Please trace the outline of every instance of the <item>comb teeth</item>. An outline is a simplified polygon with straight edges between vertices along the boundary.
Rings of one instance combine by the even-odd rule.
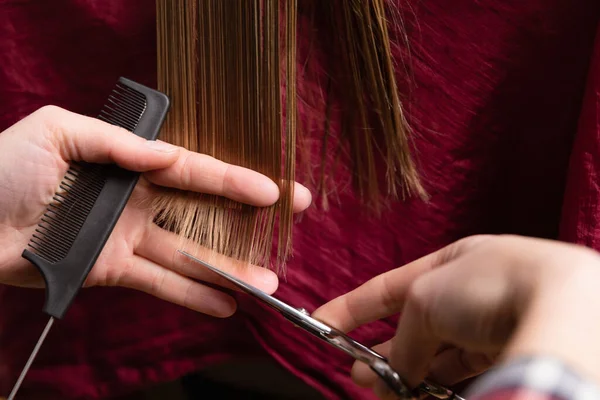
[[[57,192],[53,198],[53,202],[49,205],[29,243],[29,245],[37,255],[53,263],[57,262],[65,258],[101,191],[105,181],[102,171],[104,167],[100,165],[82,164],[73,163],[60,184],[62,192]]]
[[[124,128],[131,132],[133,132],[146,108],[147,103],[146,98],[143,94],[122,84],[118,83],[112,92],[98,117],[101,120]]]
[[[80,230],[93,207],[105,184],[105,166],[83,163],[72,163],[60,185],[61,190],[55,194],[53,201],[48,207],[29,243],[29,247],[39,256],[54,264],[65,258],[69,252]],[[147,104],[145,95],[118,82],[99,115],[98,119],[121,127],[133,132],[146,109]]]

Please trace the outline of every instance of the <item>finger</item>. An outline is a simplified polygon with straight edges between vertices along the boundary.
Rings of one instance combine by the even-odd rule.
[[[36,112],[29,117],[40,120],[47,129],[53,144],[59,152],[60,156],[66,161],[83,161],[95,163],[115,163],[126,169],[138,171],[145,171],[167,167],[177,160],[180,148],[160,141],[148,141],[122,128],[104,122],[97,119],[84,116],[53,106],[46,106]]]
[[[429,376],[437,383],[448,386],[452,386],[469,378],[479,375],[484,372],[492,366],[495,359],[482,353],[466,351],[458,348],[449,348],[435,357],[431,364],[429,371]]]
[[[353,380],[358,386],[365,387],[373,387],[377,379],[377,376],[368,365],[360,361],[356,361],[353,365],[351,372],[351,376]],[[384,357],[388,357],[391,349],[391,340],[382,343],[377,345],[372,348],[372,349]]]
[[[454,385],[467,379],[481,374],[491,367],[495,361],[495,357],[491,357],[478,352],[470,352],[445,345],[441,345],[446,349],[440,353],[439,349],[429,368],[428,376],[435,382],[443,385],[450,386]],[[365,387],[374,387],[378,378],[368,365],[360,361],[356,361],[353,366],[351,372],[352,379],[358,386]],[[391,351],[392,339],[375,346],[372,349],[384,357],[388,357]]]
[[[362,387],[373,387],[377,379],[377,376],[368,365],[357,360],[353,365],[351,373],[352,378],[356,384]],[[377,345],[372,348],[372,349],[381,355],[388,358],[391,350],[392,339],[385,342]],[[447,344],[442,344],[437,351],[436,360],[438,356],[451,346]]]
[[[139,256],[133,256],[130,262],[110,284],[138,290],[167,301],[209,315],[221,318],[231,316],[236,310],[235,300],[230,296],[217,290],[210,288],[178,274],[151,261]]]
[[[415,279],[433,268],[433,264],[436,256],[432,254],[407,265],[375,277],[358,288],[318,308],[311,316],[331,325],[344,332],[350,331],[361,325],[398,313],[402,308],[407,291],[411,284]]]
[[[411,388],[417,386],[427,375],[429,366],[442,342],[431,329],[430,314],[430,306],[433,296],[435,286],[430,279],[423,277],[412,284],[406,298],[406,302],[398,326],[396,335],[392,340],[391,350],[389,359],[390,365],[404,380]]]
[[[301,212],[305,210],[311,205],[312,201],[312,195],[310,191],[304,186],[297,182],[295,182],[294,193],[293,208],[293,212],[297,213]]]
[[[115,163],[124,168],[137,171],[163,170],[149,176],[154,183],[164,186],[225,196],[234,200],[257,206],[267,206],[275,203],[279,196],[278,187],[273,181],[263,175],[245,168],[230,165],[208,156],[186,151],[178,147],[161,141],[148,141],[119,127],[53,106],[45,106],[29,117],[41,121],[49,132],[53,143],[64,160],[84,161],[96,163]],[[296,183],[293,210],[300,213],[311,204],[311,193],[303,186]]]
[[[438,251],[421,258],[406,265],[378,276],[352,291],[333,300],[322,306],[313,313],[313,317],[321,320],[345,332],[352,330],[359,326],[397,313],[402,309],[406,295],[410,286],[414,280],[431,270],[439,267],[457,258],[474,246],[484,240],[485,236],[474,236],[456,242]]]
[[[219,269],[238,278],[247,283],[269,294],[275,292],[278,286],[278,277],[273,271],[229,258],[190,242],[171,232],[162,229],[154,224],[150,224],[143,238],[135,249],[136,253],[181,275],[238,290],[230,282],[178,252],[178,250],[183,250],[210,264],[214,265]]]
[[[279,188],[273,181],[264,175],[246,168],[229,164],[206,155],[183,150],[177,162],[167,168],[146,174],[147,179],[157,185],[184,190],[223,196],[236,201],[260,207],[274,204],[279,199]],[[294,209],[299,212],[310,205],[311,198],[310,191],[301,185],[295,185],[295,192]]]
[[[500,268],[486,268],[481,274],[473,274],[474,267],[480,268],[482,260],[480,256],[472,257],[465,255],[446,264],[444,268],[437,269],[419,278],[411,285],[393,343],[390,355],[390,365],[412,385],[419,383],[425,376],[441,344],[445,342],[473,352],[492,354],[500,349],[512,332],[514,325],[514,306],[511,302],[517,297],[510,279],[503,276],[508,271]],[[456,377],[447,377],[451,380],[473,369],[478,371],[479,367],[464,365],[462,369],[456,369]],[[468,362],[471,358],[462,360]]]
[[[176,163],[165,169],[146,174],[147,179],[157,185],[191,191],[223,196],[233,200],[257,206],[267,206],[276,202],[279,196],[279,190],[277,186],[272,180],[265,176],[249,169],[229,164],[209,156],[184,150]]]

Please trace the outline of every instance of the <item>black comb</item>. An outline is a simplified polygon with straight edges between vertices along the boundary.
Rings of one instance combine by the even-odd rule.
[[[54,197],[54,202],[50,204],[29,244],[22,256],[31,262],[42,272],[46,285],[46,297],[44,312],[58,319],[62,318],[80,289],[102,250],[125,206],[141,174],[122,169],[116,166],[73,162],[60,185],[61,190]],[[124,78],[120,78],[99,115],[98,119],[123,128],[149,140],[156,139],[169,108],[169,100],[166,95]]]

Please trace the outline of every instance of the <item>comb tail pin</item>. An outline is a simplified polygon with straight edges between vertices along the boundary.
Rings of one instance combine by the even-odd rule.
[[[47,324],[39,338],[26,364],[21,373],[10,394],[7,400],[14,400],[17,393],[22,383],[38,353],[42,345],[54,322],[55,318],[51,316]]]

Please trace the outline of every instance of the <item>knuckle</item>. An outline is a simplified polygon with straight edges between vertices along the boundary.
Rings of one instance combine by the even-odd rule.
[[[494,237],[493,235],[477,234],[478,235],[469,236],[461,239],[447,246],[440,251],[434,263],[435,266],[443,265],[459,257],[467,252],[471,251],[478,246]]]
[[[355,307],[351,304],[351,300],[348,295],[343,297],[344,301],[344,307],[346,311],[346,314],[349,318],[350,322],[352,326],[357,327],[361,325],[361,321],[358,319],[353,311]]]
[[[487,355],[478,353],[474,353],[461,350],[459,354],[459,362],[462,368],[466,371],[468,375],[474,375],[479,374],[483,372],[490,367],[493,363]]]
[[[132,132],[120,126],[106,123],[107,124],[111,126],[114,131],[115,135],[116,133],[116,138],[119,138],[123,136],[127,137],[127,136],[132,134]]]
[[[53,118],[58,116],[66,110],[54,105],[45,105],[40,108],[33,113],[37,115],[44,118]]]
[[[407,293],[407,302],[409,302],[416,308],[421,311],[425,310],[429,304],[430,296],[427,281],[421,278],[417,278],[410,286]]]
[[[481,244],[490,240],[496,236],[488,234],[478,234],[463,239],[459,241],[464,248],[470,249]]]
[[[120,286],[124,286],[127,277],[130,276],[135,266],[134,259],[128,258],[123,261],[122,267],[118,268],[109,268],[106,273],[105,280],[105,285],[115,287]]]
[[[232,169],[231,170],[232,165],[224,163],[224,167],[222,171],[222,177],[221,181],[220,188],[221,193],[229,192],[229,189],[232,188],[235,183],[233,178]]]
[[[191,166],[191,158],[192,152],[186,152],[182,155],[181,162],[181,168],[179,171],[179,178],[181,189],[185,190],[189,188],[193,180],[193,172]]]
[[[60,130],[61,119],[62,121],[61,115],[66,111],[59,107],[52,105],[47,105],[40,108],[33,113],[32,117],[39,121],[48,131],[54,133]]]
[[[181,304],[184,308],[194,309],[195,303],[194,305],[193,298],[193,291],[194,285],[191,281],[187,283],[187,286],[184,292],[183,298]]]
[[[408,290],[407,294],[406,303],[419,317],[426,330],[430,332],[435,332],[439,329],[438,324],[434,317],[435,312],[433,309],[433,300],[434,298],[429,281],[426,277],[420,277],[415,280]]]
[[[384,280],[382,286],[381,300],[383,305],[386,310],[391,310],[395,309],[397,304],[396,297],[390,285],[390,280]]]
[[[153,279],[152,280],[150,290],[151,288],[151,293],[156,294],[158,294],[162,292],[165,283],[166,277],[166,270],[162,269],[158,270],[160,271],[157,271]]]

